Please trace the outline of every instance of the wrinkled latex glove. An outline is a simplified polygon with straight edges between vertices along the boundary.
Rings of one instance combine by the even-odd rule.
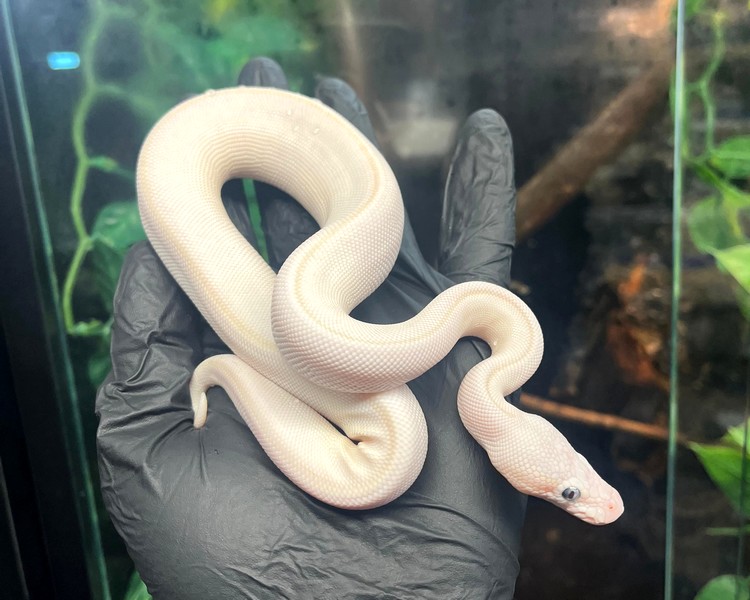
[[[526,501],[492,467],[484,451],[464,429],[456,409],[457,388],[466,372],[488,354],[483,342],[462,339],[444,360],[409,385],[425,411],[430,445],[424,469],[412,487],[398,499],[381,508],[360,512],[339,510],[316,501],[289,482],[269,460],[222,389],[210,389],[207,425],[195,430],[187,385],[194,369],[205,357],[226,350],[145,242],[133,248],[125,262],[114,301],[112,371],[98,392],[96,408],[100,421],[97,438],[102,489],[108,511],[149,591],[158,599],[286,598],[291,599],[377,598],[511,599],[518,570],[517,554]],[[503,120],[491,110],[473,114],[460,132],[445,191],[439,273],[423,260],[408,221],[397,262],[386,282],[354,312],[357,318],[380,323],[407,320],[437,294],[457,281],[480,279],[508,286],[514,234],[514,191],[511,139]],[[307,213],[282,192],[258,183],[257,188],[270,261],[276,270],[286,256],[317,227]],[[315,94],[375,140],[366,112],[352,90],[340,80],[321,81]],[[241,73],[241,84],[286,87],[283,72],[270,59],[252,60]],[[224,187],[225,204],[240,230],[251,236],[240,184],[232,182]]]

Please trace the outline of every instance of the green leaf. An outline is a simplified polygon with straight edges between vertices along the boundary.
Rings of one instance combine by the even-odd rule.
[[[712,253],[721,267],[733,277],[746,292],[750,293],[750,243],[731,247],[724,250],[716,250]]]
[[[80,336],[84,337],[105,335],[108,331],[107,325],[96,319],[92,319],[87,321],[80,321],[75,323],[69,333],[74,336]]]
[[[720,192],[723,200],[728,207],[739,209],[745,209],[750,208],[750,194],[746,193],[730,183],[728,180],[721,180],[718,186]]]
[[[123,250],[129,248],[132,244],[145,238],[145,233],[140,221],[137,204],[132,202],[115,202],[105,205],[97,216],[92,229],[91,237],[104,243],[114,249]]]
[[[266,15],[258,15],[254,17],[228,21],[225,26],[220,29],[221,37],[214,43],[208,46],[212,49],[224,48],[227,58],[237,54],[239,48],[243,48],[243,58],[248,52],[252,55],[263,55],[294,51],[300,46],[301,36],[298,30],[285,20]]]
[[[103,207],[97,216],[92,231],[91,237],[93,244],[89,259],[97,292],[106,306],[110,306],[113,298],[124,258],[128,248],[136,242],[146,238],[140,221],[136,203],[132,202],[114,202]]]
[[[737,288],[736,293],[738,304],[741,312],[745,320],[750,321],[750,293],[745,290],[741,288]]]
[[[725,444],[734,446],[739,449],[745,448],[750,449],[750,445],[744,445],[745,435],[748,430],[746,425],[744,423],[728,429],[722,440]]]
[[[112,364],[109,352],[96,352],[89,357],[87,361],[87,376],[89,381],[93,387],[98,387],[102,383],[112,367]]]
[[[724,203],[717,197],[709,197],[698,202],[691,208],[687,220],[688,229],[692,242],[702,252],[709,253],[741,244],[746,241],[739,231],[737,220],[737,211]]]
[[[112,303],[125,255],[125,250],[120,250],[112,247],[100,239],[94,239],[93,247],[88,259],[97,294],[102,300],[105,307],[110,308]]]
[[[721,172],[727,177],[731,179],[745,178],[750,177],[750,136],[736,136],[726,140],[713,150],[709,159],[710,164]]]
[[[747,579],[731,575],[720,575],[709,581],[696,595],[695,600],[750,600],[750,587]]]
[[[710,477],[726,496],[735,508],[747,516],[750,516],[750,468],[746,469],[744,483],[742,479],[742,460],[750,460],[748,456],[743,454],[740,449],[735,446],[699,444],[695,443],[689,446],[697,456]],[[741,496],[744,503],[744,507],[740,504]]]
[[[686,0],[685,7],[685,21],[688,21],[701,11],[705,3],[705,0]],[[673,28],[676,27],[677,4],[676,2],[671,15],[671,23]]]
[[[148,592],[147,588],[137,572],[133,572],[129,582],[128,587],[125,593],[124,600],[152,600],[152,596]]]
[[[706,535],[720,537],[735,537],[744,536],[750,534],[750,525],[746,525],[742,527],[709,527],[705,529]]]
[[[99,156],[93,157],[89,160],[90,167],[96,168],[105,172],[112,172],[117,170],[119,166],[116,160],[110,157],[104,156]]]
[[[686,20],[688,20],[700,12],[703,8],[705,4],[705,0],[687,0],[685,6]]]
[[[262,220],[254,185],[251,180],[243,179],[243,187],[247,201],[248,212],[255,236],[259,246],[258,251],[267,263],[268,257],[267,245],[265,237],[265,233],[262,227]]]

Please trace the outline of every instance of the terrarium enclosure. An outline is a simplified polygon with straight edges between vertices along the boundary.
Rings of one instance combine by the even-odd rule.
[[[518,204],[512,290],[531,306],[543,328],[546,348],[542,366],[523,390],[521,408],[548,417],[622,494],[626,509],[620,520],[604,528],[590,527],[533,498],[528,502],[515,595],[516,599],[748,599],[748,469],[750,265],[750,5],[735,0],[581,0],[453,1],[251,0],[2,0],[5,180],[5,224],[14,245],[3,245],[3,265],[29,265],[36,288],[16,288],[24,273],[10,266],[1,311],[11,396],[0,401],[0,448],[21,584],[18,597],[41,597],[52,588],[83,598],[132,599],[149,597],[102,505],[98,479],[94,398],[108,370],[112,300],[125,253],[144,237],[135,200],[135,167],[138,150],[148,130],[169,108],[192,94],[233,85],[247,59],[267,55],[283,66],[293,90],[310,94],[321,76],[340,77],[355,89],[369,112],[381,150],[396,174],[422,252],[431,263],[437,260],[443,189],[457,132],[470,113],[488,106],[504,117],[513,136]],[[263,238],[252,183],[245,181],[248,209],[258,237]],[[34,337],[23,330],[25,312],[41,315]],[[34,388],[37,369],[47,372],[49,395]]]

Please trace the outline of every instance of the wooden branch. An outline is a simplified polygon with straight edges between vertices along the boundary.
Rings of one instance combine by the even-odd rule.
[[[555,156],[519,190],[516,215],[518,241],[523,240],[547,222],[582,189],[596,170],[609,162],[620,153],[643,127],[649,114],[665,97],[668,92],[673,60],[660,60],[644,74],[630,84],[589,124],[584,127],[557,152]]]
[[[664,441],[669,440],[669,431],[662,426],[645,423],[621,417],[562,404],[524,393],[521,396],[521,405],[531,410],[548,416],[586,424],[601,428],[618,431],[652,439]],[[688,441],[682,434],[678,434],[678,442],[685,445]]]

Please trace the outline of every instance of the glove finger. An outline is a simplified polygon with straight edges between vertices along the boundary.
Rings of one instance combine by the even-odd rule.
[[[378,146],[373,127],[366,108],[357,95],[353,88],[341,79],[329,77],[319,78],[315,91],[316,98],[340,114],[356,127],[373,145]]]
[[[277,272],[288,257],[299,245],[319,230],[319,226],[304,208],[292,197],[279,189],[264,183],[255,181],[255,187],[266,243],[269,266]]]
[[[288,81],[284,72],[280,65],[272,59],[267,57],[257,57],[248,61],[242,69],[238,77],[238,85],[243,86],[248,86],[267,87],[288,90]]]
[[[460,132],[446,184],[441,222],[438,269],[454,282],[481,280],[509,287],[511,259],[515,241],[515,203],[516,199],[512,139],[505,121],[494,111],[485,108],[471,115]]]
[[[493,110],[485,109],[473,113],[460,131],[451,164],[445,190],[439,245],[438,269],[454,282],[482,280],[509,288],[512,256],[515,243],[515,214],[516,196],[512,139],[509,129],[503,118]],[[520,397],[520,389],[509,396],[509,402],[517,405]],[[485,349],[475,343],[475,350],[485,354]]]
[[[452,283],[432,269],[424,260],[407,216],[399,256],[388,283],[366,301],[356,312],[358,317],[375,322],[392,322],[394,318],[402,320],[417,312],[438,293]],[[277,271],[294,249],[320,228],[306,211],[289,195],[269,185],[256,182],[256,191],[266,239],[269,263]],[[316,86],[315,97],[336,111],[356,126],[373,144],[377,145],[373,128],[366,109],[352,88],[342,80],[334,78],[321,78]],[[268,84],[285,87],[286,79],[280,66],[270,59],[255,59],[248,62],[243,71],[243,82],[264,85]]]
[[[389,278],[378,291],[362,303],[355,312],[355,316],[371,322],[386,323],[406,319],[420,310],[436,295],[448,287],[452,283],[434,270],[424,259],[414,234],[408,214],[405,214],[404,229],[399,255]],[[321,78],[317,86],[315,94],[318,99],[338,112],[353,124],[376,146],[378,145],[367,110],[353,89],[345,82],[336,78]]]

